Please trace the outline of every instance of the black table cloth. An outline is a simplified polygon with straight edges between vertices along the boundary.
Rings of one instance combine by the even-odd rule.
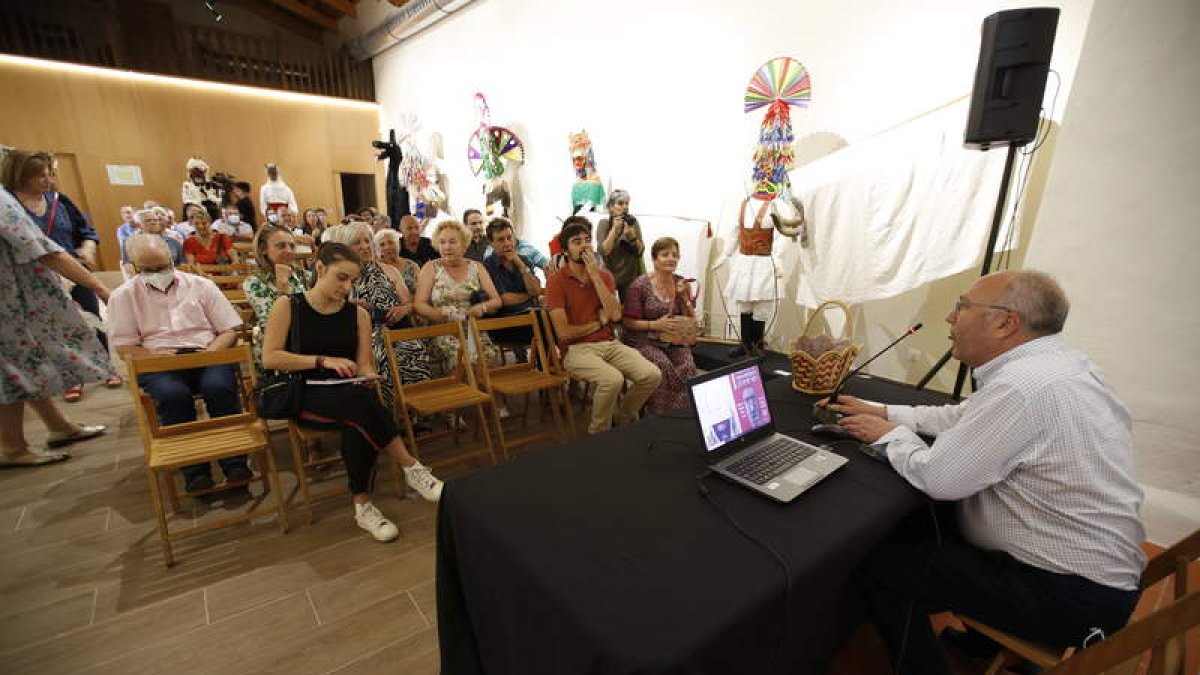
[[[852,571],[877,541],[923,501],[921,496],[887,466],[842,443],[832,448],[850,462],[790,504],[779,504],[715,476],[700,477],[706,470],[698,428],[689,408],[565,445],[557,446],[448,483],[442,496],[438,526],[437,596],[442,672],[454,675],[480,673],[820,673],[862,615],[854,599]],[[786,377],[768,383],[766,389],[779,430],[810,441],[810,408],[817,397],[794,393]],[[896,403],[943,404],[948,398],[879,379],[855,378],[846,390],[862,397]],[[780,555],[783,561],[736,530],[721,510]],[[701,479],[715,505],[697,487]]]

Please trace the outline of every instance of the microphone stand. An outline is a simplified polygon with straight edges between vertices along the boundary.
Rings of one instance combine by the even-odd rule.
[[[892,348],[900,342],[918,331],[924,326],[921,322],[912,326],[901,335],[862,364],[850,372],[837,384],[830,397],[826,406],[813,405],[813,417],[818,423],[811,428],[814,433],[826,433],[841,436],[850,435],[837,422],[843,415],[830,410],[828,406],[837,402],[840,393],[845,384],[867,366]]]
[[[1003,217],[1011,180],[1014,161],[1017,151],[1025,142],[1009,144],[1002,175],[1002,179],[990,232],[980,273],[980,278],[990,273],[994,251]],[[915,386],[915,390],[923,390],[949,360],[952,355],[952,349],[948,349],[945,353],[920,380]],[[967,372],[967,365],[959,363],[953,395],[954,400],[961,399]],[[983,150],[987,150],[986,145]]]

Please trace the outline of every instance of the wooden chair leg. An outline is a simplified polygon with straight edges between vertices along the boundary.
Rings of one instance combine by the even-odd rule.
[[[565,429],[562,414],[559,407],[559,392],[555,389],[545,390],[545,393],[549,395],[553,417],[558,438],[560,442],[566,442]]]
[[[561,397],[561,401],[567,417],[569,434],[568,442],[574,440],[578,436],[573,408],[570,403],[569,396],[569,392],[565,389],[555,389],[558,396]]]
[[[161,476],[166,479],[167,492],[171,505],[172,513],[176,515],[182,515],[182,510],[178,495],[178,491],[175,484],[176,477],[175,472],[167,472]]]
[[[169,538],[169,532],[162,497],[161,487],[159,483],[159,475],[152,469],[146,469],[160,537],[162,545],[165,565],[170,568],[174,563],[173,554]]]
[[[312,524],[313,514],[313,508],[307,473],[305,466],[306,460],[302,452],[307,452],[307,448],[301,449],[305,441],[292,424],[289,424],[289,435],[292,454],[293,469],[305,506],[308,526]]]
[[[289,524],[284,506],[281,486],[271,444],[269,439],[262,452],[265,456],[265,466],[262,470],[267,474],[264,483],[264,488],[269,486],[270,491],[274,492],[281,533],[287,534],[289,528]],[[311,519],[311,506],[309,512]]]
[[[483,409],[483,404],[476,404],[476,409],[480,425],[491,459],[492,465],[497,465],[497,460],[495,450],[491,436]],[[493,400],[490,404],[495,422],[499,427],[499,417]],[[507,460],[507,451],[501,440],[502,450]],[[502,428],[500,432],[502,440]]]

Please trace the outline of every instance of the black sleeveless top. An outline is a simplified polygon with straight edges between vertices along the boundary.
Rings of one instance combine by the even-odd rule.
[[[285,351],[303,355],[318,355],[356,360],[358,347],[357,324],[357,306],[348,302],[338,311],[328,315],[317,312],[308,302],[304,293],[289,296],[298,299],[298,303],[292,307],[299,310],[293,320],[298,321],[296,345],[292,343],[290,329],[285,344]],[[334,370],[325,368],[305,371],[306,379],[335,379],[339,377]]]

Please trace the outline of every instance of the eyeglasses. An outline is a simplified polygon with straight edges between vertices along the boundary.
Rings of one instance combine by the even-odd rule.
[[[1016,313],[1016,310],[1006,306],[983,303],[979,303],[963,299],[959,299],[955,304],[952,311],[953,314],[958,314],[963,310],[972,306],[976,306]]]

